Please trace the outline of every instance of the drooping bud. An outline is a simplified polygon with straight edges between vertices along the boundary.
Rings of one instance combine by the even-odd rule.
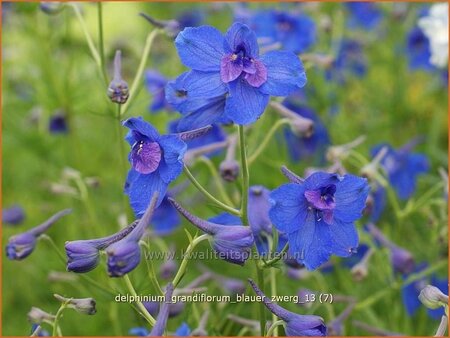
[[[338,162],[344,159],[348,156],[350,151],[364,142],[366,138],[363,134],[354,140],[346,144],[338,145],[329,147],[326,154],[326,157],[328,161],[333,163]]]
[[[129,90],[127,82],[122,79],[121,72],[121,51],[117,50],[115,55],[114,64],[114,72],[113,79],[110,83],[108,87],[107,93],[112,102],[120,104],[125,104],[128,99],[129,95]]]
[[[40,324],[44,322],[47,323],[52,324],[55,318],[55,316],[48,313],[36,307],[32,307],[30,311],[28,312],[27,317],[30,322],[36,324]]]
[[[362,259],[356,264],[351,268],[351,273],[354,280],[359,282],[360,281],[366,278],[368,274],[368,263],[371,256],[373,255],[374,251],[371,247],[364,255]]]
[[[301,116],[301,115],[297,114],[282,104],[274,101],[270,101],[270,106],[274,108],[276,112],[285,117],[289,119],[292,131],[295,135],[309,138],[313,134],[314,130],[314,121],[310,119]]]
[[[220,163],[219,167],[219,171],[221,176],[225,181],[230,182],[234,182],[238,178],[240,169],[239,164],[236,160],[236,155],[237,135],[233,135],[228,138],[228,145],[226,155],[224,160]]]
[[[156,19],[144,13],[139,13],[139,15],[146,19],[150,24],[156,28],[162,29],[169,37],[174,38],[177,36],[181,29],[180,30],[180,25],[178,21],[174,20],[162,20]]]
[[[161,305],[161,309],[159,312],[156,322],[149,335],[150,336],[163,336],[164,332],[166,328],[167,322],[169,315],[170,305],[172,296],[174,289],[173,284],[169,283],[166,288],[165,299],[164,303]]]
[[[92,298],[79,298],[81,299],[73,298],[66,298],[60,295],[54,293],[54,297],[61,302],[66,304],[68,308],[71,308],[82,314],[93,315],[96,313],[96,301]]]
[[[448,306],[448,295],[445,295],[441,290],[436,287],[431,285],[427,285],[426,287],[421,290],[419,295],[419,299],[427,308],[432,309],[436,309],[442,306]]]

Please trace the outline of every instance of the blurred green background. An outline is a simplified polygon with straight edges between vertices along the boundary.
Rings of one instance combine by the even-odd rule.
[[[71,207],[74,212],[59,221],[48,233],[63,252],[65,241],[105,236],[119,230],[118,217],[124,213],[122,190],[126,173],[120,162],[122,148],[118,136],[114,105],[107,100],[105,85],[90,55],[83,34],[71,8],[67,8],[57,15],[50,16],[40,11],[38,3],[3,4],[2,49],[2,94],[3,208],[18,203],[24,207],[27,217],[23,225],[16,227],[3,226],[3,248],[9,237],[38,224],[60,209]],[[368,62],[368,75],[363,78],[350,78],[344,86],[325,80],[322,71],[316,67],[307,68],[308,86],[315,89],[308,101],[325,122],[334,144],[346,143],[363,134],[368,138],[357,150],[367,158],[371,145],[386,141],[398,147],[415,136],[422,135],[427,139],[416,149],[427,154],[432,164],[430,172],[420,179],[416,197],[441,180],[436,169],[447,166],[447,109],[448,95],[439,76],[421,71],[410,72],[403,51],[407,32],[415,23],[415,12],[423,3],[407,3],[407,16],[401,20],[392,15],[393,3],[382,3],[381,7],[386,16],[378,33],[344,29],[343,36],[359,38],[363,43]],[[60,322],[64,335],[127,335],[129,328],[146,325],[129,303],[115,303],[112,297],[79,278],[76,282],[52,282],[47,278],[52,271],[65,271],[65,267],[51,246],[42,240],[32,255],[23,261],[9,261],[2,255],[3,335],[29,335],[31,328],[25,316],[33,305],[55,314],[59,305],[52,295],[56,293],[71,297],[94,297],[97,301],[97,315],[87,316],[68,310]],[[424,308],[413,318],[407,316],[398,289],[389,289],[394,282],[386,249],[380,249],[372,259],[368,278],[361,283],[353,282],[348,269],[336,269],[327,275],[316,271],[303,281],[289,279],[284,273],[277,273],[279,294],[293,295],[302,287],[321,292],[354,296],[361,302],[384,290],[384,294],[369,306],[354,310],[345,331],[345,335],[366,335],[365,331],[352,326],[350,320],[359,320],[373,326],[410,335],[432,335],[439,323],[429,319]],[[229,3],[103,3],[105,54],[110,75],[115,49],[122,49],[124,79],[131,83],[138,65],[146,37],[153,28],[137,14],[143,12],[162,19],[171,19],[183,11],[198,7],[205,11],[205,21],[224,31],[233,20]],[[395,242],[411,251],[417,260],[434,263],[447,260],[447,212],[431,210],[434,219],[420,209],[399,222],[388,207],[378,226]],[[183,320],[195,328],[199,316],[209,306],[211,311],[208,327],[210,335],[236,335],[240,325],[227,323],[225,314],[232,313],[257,319],[257,311],[253,304],[214,304],[188,304],[182,313],[169,321],[168,329],[173,332]],[[271,190],[285,181],[278,168],[284,163],[297,173],[313,164],[305,160],[298,164],[290,163],[282,142],[274,140],[251,169],[251,184],[263,184]],[[325,16],[331,20],[331,32],[318,26],[318,40],[310,52],[328,53],[333,37],[334,24],[347,15],[339,3],[304,4],[303,10],[318,23]],[[184,71],[170,37],[157,36],[146,67],[157,69],[170,79]],[[76,169],[84,177],[95,177],[99,186],[88,187],[88,200],[65,194],[55,194],[50,191],[51,183],[61,182],[65,167]],[[164,133],[168,121],[178,117],[177,113],[148,114],[148,107],[152,99],[141,82],[141,90],[131,106],[127,116],[142,116]],[[177,198],[196,214],[207,217],[217,213],[191,185]],[[317,302],[309,310],[293,304],[282,304],[292,311],[322,315],[327,323],[344,309],[345,304],[323,305]],[[267,111],[249,132],[249,151],[255,148],[278,116]],[[205,262],[215,271],[244,280],[255,273],[251,261],[243,268],[223,262]],[[48,132],[48,119],[57,109],[67,113],[70,131],[68,135],[55,135]],[[87,275],[104,285],[126,293],[123,280],[107,278],[104,258],[99,267]],[[139,268],[129,274],[139,294],[154,292],[142,261]],[[82,3],[81,8],[90,33],[97,42],[97,3]],[[163,240],[167,243],[177,242],[177,250],[185,249],[187,242],[183,227],[194,233],[194,228],[183,221],[183,226]],[[216,187],[207,168],[199,162],[191,169],[198,179],[214,193]],[[238,200],[239,183],[226,185],[227,191]],[[192,263],[183,284],[200,274]],[[208,294],[222,294],[219,285],[211,282]],[[267,3],[261,6],[284,9],[283,4]],[[340,106],[337,114],[328,113],[335,102]],[[447,267],[438,270],[440,276],[446,276]],[[359,169],[349,165],[348,170],[357,173]],[[217,166],[223,155],[213,160]],[[127,208],[128,221],[133,217]],[[207,248],[204,242],[198,250]],[[177,182],[186,181],[182,175]]]

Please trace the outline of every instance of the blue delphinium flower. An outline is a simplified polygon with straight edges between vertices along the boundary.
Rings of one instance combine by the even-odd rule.
[[[57,213],[52,216],[47,220],[41,224],[27,231],[17,235],[10,237],[6,246],[6,253],[7,257],[11,260],[21,260],[25,258],[31,254],[36,246],[37,238],[44,233],[58,220],[62,217],[70,213],[72,209],[66,209]]]
[[[22,223],[25,218],[25,212],[23,208],[19,205],[14,205],[8,208],[2,209],[2,224],[9,225],[18,225]]]
[[[362,28],[366,30],[370,30],[376,27],[380,22],[382,18],[382,12],[375,3],[367,2],[349,2],[345,4],[350,13],[349,26],[352,27],[358,27]]]
[[[182,30],[187,27],[195,27],[201,25],[204,20],[205,14],[202,10],[198,8],[194,8],[194,9],[184,11],[178,14],[176,20],[179,24],[180,30]]]
[[[414,140],[398,149],[395,149],[388,144],[382,144],[375,146],[372,150],[372,156],[374,156],[384,147],[388,148],[386,155],[382,158],[381,164],[388,176],[390,183],[395,190],[400,199],[405,200],[412,196],[416,188],[417,175],[425,173],[429,170],[429,163],[427,158],[424,154],[414,153],[411,152],[416,142]]]
[[[177,135],[160,135],[152,125],[146,122],[141,118],[129,118],[122,124],[131,130],[126,138],[131,146],[131,151],[129,157],[132,167],[129,171],[125,186],[125,193],[129,195],[130,203],[137,217],[141,217],[150,202],[150,199],[154,192],[158,192],[159,196],[158,205],[162,202],[168,186],[173,181],[181,174],[183,166],[183,157],[186,150],[186,143]]]
[[[315,23],[311,18],[304,14],[292,14],[284,11],[270,10],[261,10],[254,13],[250,13],[248,20],[249,25],[255,32],[258,38],[264,39],[268,39],[267,43],[280,43],[282,48],[286,50],[291,51],[297,54],[307,51],[316,41],[316,28]]]
[[[407,54],[409,61],[409,68],[413,70],[421,68],[427,70],[431,70],[435,68],[429,61],[431,56],[429,39],[427,37],[419,27],[413,27],[407,36]]]
[[[203,220],[191,214],[174,200],[169,198],[170,201],[179,212],[190,222],[198,228],[211,236],[213,249],[217,252],[220,258],[232,263],[240,265],[244,265],[245,261],[249,258],[251,248],[254,242],[252,231],[248,226],[243,226],[238,224],[232,225],[224,225]]]
[[[154,326],[151,331],[150,330],[149,336],[163,336],[164,332],[166,328],[167,322],[169,315],[169,308],[172,301],[173,300],[171,300],[174,289],[173,284],[169,283],[166,288],[165,296],[165,300],[161,306],[161,308],[159,312],[158,317]]]
[[[198,127],[217,122],[231,122],[244,125],[255,122],[262,114],[268,103],[270,95],[279,96],[286,96],[297,89],[304,86],[306,82],[306,75],[301,62],[293,52],[272,51],[260,56],[255,33],[246,26],[240,23],[234,23],[224,36],[215,28],[208,26],[203,26],[196,28],[187,28],[178,35],[175,42],[178,53],[183,64],[193,70],[183,74],[173,82],[168,84],[166,91],[168,101],[179,111],[184,115],[180,126],[189,128]]]
[[[108,273],[110,277],[121,277],[136,268],[140,261],[141,257],[139,242],[151,220],[158,200],[158,192],[154,192],[148,206],[143,215],[136,225],[126,236],[110,245],[106,248]]]
[[[286,336],[302,336],[323,337],[327,335],[327,328],[322,318],[314,315],[300,315],[286,310],[280,306],[272,302],[256,285],[250,278],[249,281],[256,294],[261,297],[264,304],[268,309],[286,323],[285,330]]]
[[[169,110],[171,109],[165,98],[165,87],[168,81],[169,80],[157,71],[152,69],[145,72],[145,85],[147,89],[152,95],[152,103],[149,107],[150,113],[155,113],[164,109]]]
[[[183,322],[176,330],[174,335],[177,336],[190,336],[191,332],[191,330],[189,326],[186,322]]]
[[[137,220],[127,227],[112,235],[106,237],[95,239],[83,240],[67,241],[65,244],[65,249],[67,257],[67,270],[78,273],[84,273],[93,270],[98,264],[100,260],[100,251],[106,249],[107,247],[115,242],[120,240],[129,234],[137,225]]]
[[[314,133],[308,137],[304,135],[296,135],[288,126],[284,130],[284,136],[286,140],[289,154],[292,160],[296,162],[309,157],[316,157],[319,162],[323,162],[326,147],[330,144],[330,139],[326,128],[314,110],[304,105],[300,105],[288,99],[283,102],[284,106],[302,117],[312,120],[314,123]]]
[[[307,269],[314,270],[329,259],[332,254],[344,257],[350,256],[358,245],[358,234],[355,227],[354,222],[361,217],[369,189],[366,179],[351,175],[340,176],[336,174],[317,172],[306,178],[301,184],[293,183],[285,184],[274,190],[270,196],[273,205],[269,212],[270,219],[276,228],[287,235],[289,244],[289,252],[300,263],[305,265]]]

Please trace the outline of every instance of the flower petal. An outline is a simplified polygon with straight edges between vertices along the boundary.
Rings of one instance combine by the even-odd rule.
[[[147,137],[149,140],[154,141],[158,140],[160,136],[157,130],[149,123],[145,121],[142,117],[138,117],[138,118],[133,117],[128,119],[123,122],[123,126],[124,126],[130,129],[130,131],[135,131]]]
[[[336,206],[334,210],[334,217],[342,222],[346,222],[347,223],[355,221],[361,217],[370,188],[367,183],[367,180],[353,175],[345,175],[342,181],[337,184],[337,188],[334,197]]]
[[[256,71],[253,73],[246,72],[245,78],[250,85],[254,87],[259,87],[267,81],[267,70],[264,64],[259,60],[254,60],[253,63],[252,63]]]
[[[288,234],[297,231],[305,221],[307,216],[307,202],[303,195],[305,190],[303,186],[298,184],[289,183],[281,186],[274,190],[270,194],[270,198],[272,205],[271,209],[269,211],[269,217],[275,227],[280,231]]]
[[[221,32],[210,26],[195,27],[197,28],[189,27],[180,32],[175,40],[175,44],[182,63],[186,66],[199,71],[220,71],[220,62],[224,53],[223,49],[224,39]]]
[[[181,118],[178,124],[178,130],[181,131],[191,130],[209,125],[219,121],[224,114],[225,104],[225,96],[221,96],[213,99],[204,100],[202,106],[196,110],[189,113]]]
[[[151,200],[151,198],[154,192],[158,191],[159,195],[158,199],[157,206],[162,202],[168,186],[161,178],[158,171],[147,175],[139,174],[138,175],[129,173],[129,177],[135,178],[131,181],[129,186],[127,190],[129,196],[130,204],[134,212],[137,217],[141,217],[145,212]]]
[[[166,99],[173,107],[181,113],[188,113],[198,109],[206,105],[209,101],[209,99],[223,95],[228,91],[228,86],[224,83],[222,81],[218,72],[209,72],[191,71],[182,74],[174,81],[169,82],[166,88]]]
[[[259,49],[256,34],[247,25],[240,23],[234,23],[228,30],[225,36],[224,50],[228,53],[234,53],[239,49],[243,47],[245,50],[247,57],[255,58],[259,56]]]
[[[230,92],[225,105],[225,115],[236,124],[246,125],[255,122],[263,113],[269,101],[269,96],[260,92],[258,88],[253,87],[247,83],[245,79],[241,77],[235,81],[229,83]]]
[[[296,90],[304,86],[307,81],[306,74],[302,63],[298,57],[292,52],[278,51],[271,51],[261,56],[260,59],[267,69],[267,80],[260,88],[262,92],[268,94],[276,96],[287,96]]]
[[[164,160],[160,164],[159,169],[159,173],[161,178],[164,182],[168,184],[177,178],[181,173],[183,169],[183,158],[186,151],[187,147],[186,143],[181,140],[178,136],[172,135],[162,135],[159,142],[163,152]]]
[[[222,57],[220,71],[220,76],[223,82],[227,83],[237,79],[242,72],[243,70],[243,64],[242,59],[235,59],[235,58],[232,54],[228,54]]]
[[[357,231],[355,226],[353,223],[349,223],[341,222],[340,220],[334,219],[333,223],[329,225],[329,230],[330,230],[333,242],[332,246],[332,250],[335,255],[343,257],[347,257],[353,254],[358,246],[359,239]]]

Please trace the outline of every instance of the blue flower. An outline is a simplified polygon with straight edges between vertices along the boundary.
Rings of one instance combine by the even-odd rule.
[[[183,157],[186,150],[186,145],[178,135],[160,135],[152,125],[146,122],[141,118],[129,118],[122,124],[131,130],[126,138],[131,146],[131,151],[129,155],[129,159],[132,167],[129,172],[125,185],[125,193],[129,195],[130,203],[137,217],[141,217],[150,202],[150,199],[154,192],[158,192],[159,196],[158,205],[162,202],[168,186],[173,181],[181,174],[183,166]]]
[[[183,322],[176,330],[174,335],[177,336],[190,336],[191,332],[191,330],[189,326],[186,322]]]
[[[307,51],[316,41],[316,27],[314,21],[306,15],[302,14],[291,14],[287,12],[274,10],[262,10],[255,13],[249,13],[248,20],[249,25],[255,32],[258,38],[266,39],[271,43],[280,43],[282,48],[297,54]]]
[[[184,11],[177,15],[177,19],[176,19],[179,24],[180,30],[181,30],[187,27],[195,27],[201,25],[201,24],[204,20],[205,12],[197,8],[190,10]]]
[[[220,259],[223,259],[233,264],[244,265],[245,261],[249,258],[251,248],[254,242],[253,234],[250,227],[237,224],[225,225],[203,220],[191,214],[174,200],[169,198],[170,201],[174,206],[188,221],[207,234],[211,235],[212,241],[212,246],[214,250],[218,255]]]
[[[179,127],[190,129],[218,122],[231,122],[239,124],[249,124],[255,122],[262,114],[268,103],[270,95],[279,96],[286,96],[297,89],[304,86],[306,82],[306,76],[301,62],[296,55],[291,52],[273,51],[260,56],[255,33],[245,25],[236,22],[230,27],[225,36],[215,28],[208,26],[203,26],[196,28],[185,28],[177,37],[175,42],[178,53],[183,64],[193,70],[183,74],[173,82],[169,83],[166,89],[167,100],[184,116]]]
[[[429,170],[429,163],[427,158],[424,154],[414,153],[410,153],[415,144],[415,140],[398,149],[394,149],[388,144],[381,144],[374,147],[371,152],[373,157],[384,147],[388,148],[386,155],[382,158],[381,164],[388,176],[390,184],[391,184],[400,199],[405,200],[412,196],[416,188],[416,181],[418,175],[425,173]]]
[[[376,27],[380,22],[382,18],[382,13],[378,7],[375,3],[367,2],[349,2],[345,4],[350,13],[349,26],[352,27],[358,27],[362,28],[366,30],[370,30]]]
[[[133,336],[148,336],[150,332],[144,327],[134,327],[129,330],[129,334]]]
[[[7,257],[11,260],[21,260],[25,258],[31,254],[36,246],[37,238],[44,233],[58,220],[62,217],[70,213],[72,209],[66,209],[57,213],[52,216],[47,220],[41,224],[27,231],[17,235],[10,237],[6,246],[6,253]]]
[[[286,323],[285,330],[286,336],[304,336],[323,337],[327,335],[327,328],[322,318],[314,315],[300,315],[286,310],[280,306],[272,302],[256,285],[250,278],[249,281],[256,294],[261,298],[265,306],[273,313]]]
[[[313,157],[317,158],[319,162],[323,162],[325,150],[330,144],[329,136],[326,128],[314,110],[304,105],[300,105],[288,99],[282,104],[289,109],[302,117],[312,120],[314,123],[314,133],[308,137],[304,135],[296,135],[288,126],[284,130],[284,136],[286,140],[289,153],[292,160],[296,162],[309,157]]]
[[[167,235],[171,233],[181,224],[181,220],[175,208],[171,204],[168,200],[167,195],[166,195],[159,206],[155,211],[151,221],[151,225],[156,235],[161,236]],[[170,189],[168,193],[170,196]]]
[[[361,217],[369,189],[366,179],[350,175],[341,176],[322,172],[317,172],[308,177],[301,184],[291,183],[280,186],[271,193],[272,207],[269,212],[270,219],[276,228],[287,235],[289,244],[289,253],[296,258],[298,262],[305,265],[307,269],[314,270],[329,259],[332,254],[344,257],[350,256],[358,245],[358,234],[355,227],[354,222]]]
[[[414,70],[421,68],[427,70],[431,70],[436,68],[429,62],[431,56],[429,39],[427,37],[419,27],[415,27],[407,34],[407,53],[409,61],[409,68]]]
[[[147,70],[145,73],[145,85],[147,89],[152,95],[152,103],[149,107],[150,112],[155,113],[161,110],[167,109],[168,110],[170,109],[170,105],[167,102],[165,98],[165,87],[168,81],[162,74],[155,70]]]
[[[25,212],[23,208],[19,205],[13,205],[12,207],[6,208],[2,210],[2,224],[17,225],[18,225],[24,221],[25,217]]]

